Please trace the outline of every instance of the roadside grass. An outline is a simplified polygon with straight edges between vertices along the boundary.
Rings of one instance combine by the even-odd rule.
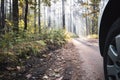
[[[23,65],[21,61],[23,59],[28,59],[32,56],[40,57],[44,54],[45,54],[44,52],[48,51],[52,50],[51,51],[62,47],[66,42],[70,40],[71,36],[70,35],[66,30],[60,29],[44,29],[40,31],[42,31],[42,32],[38,34],[34,33],[23,32],[21,31],[20,33],[16,34],[12,32],[7,33],[1,36],[0,41],[0,65],[3,65],[0,68],[3,69],[1,68],[6,68],[7,66],[11,66],[9,65],[4,65],[10,63],[12,64],[10,65],[15,67],[17,66],[21,66]]]
[[[88,35],[87,38],[92,39],[98,39],[98,34],[91,34],[93,35]]]

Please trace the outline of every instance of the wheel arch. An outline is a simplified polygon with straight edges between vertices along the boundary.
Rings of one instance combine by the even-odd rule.
[[[102,16],[102,17],[99,30],[99,42],[101,55],[103,56],[104,52],[105,43],[107,35],[110,29],[112,24],[120,17],[120,10],[119,12],[120,8],[120,1],[118,0],[109,0],[109,1],[106,7]]]

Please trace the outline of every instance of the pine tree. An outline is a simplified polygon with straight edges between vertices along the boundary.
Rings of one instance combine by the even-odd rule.
[[[36,0],[34,0],[35,4],[34,5],[34,26],[35,30],[34,30],[36,34],[36,18],[37,17],[36,13],[37,15],[36,11],[36,7],[37,3]]]
[[[19,17],[18,4],[18,0],[13,0],[13,5],[12,3],[13,7],[13,26],[14,24],[13,30],[17,32],[19,31],[19,26],[18,28],[19,21]]]
[[[28,10],[28,0],[25,0],[25,5],[26,5],[25,9],[25,13],[24,24],[24,30],[27,30],[27,22]]]
[[[40,15],[41,11],[41,0],[38,0],[38,21],[39,33],[41,32],[41,13]]]
[[[62,17],[63,25],[63,29],[65,29],[65,2],[66,1],[62,0]]]
[[[1,24],[0,28],[1,32],[2,32],[5,26],[5,16],[4,7],[5,9],[4,4],[4,0],[1,0]]]

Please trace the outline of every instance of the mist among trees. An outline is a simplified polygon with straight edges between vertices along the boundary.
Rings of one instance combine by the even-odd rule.
[[[16,32],[17,32],[20,30],[26,31],[28,29],[33,28],[35,33],[39,32],[41,31],[41,27],[46,27],[51,28],[49,27],[56,28],[61,28],[65,29],[70,32],[77,34],[79,36],[83,36],[91,34],[97,34],[98,32],[98,25],[97,27],[99,8],[100,0],[1,0],[0,3],[0,16],[1,20],[0,23],[1,29],[0,27],[1,33],[2,33],[12,30]],[[5,30],[6,28],[6,31]]]

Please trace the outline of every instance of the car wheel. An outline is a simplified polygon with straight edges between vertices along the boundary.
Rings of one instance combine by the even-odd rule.
[[[104,56],[104,66],[105,80],[120,80],[120,19],[119,19],[115,21],[109,31],[106,39],[104,53],[105,51]]]

